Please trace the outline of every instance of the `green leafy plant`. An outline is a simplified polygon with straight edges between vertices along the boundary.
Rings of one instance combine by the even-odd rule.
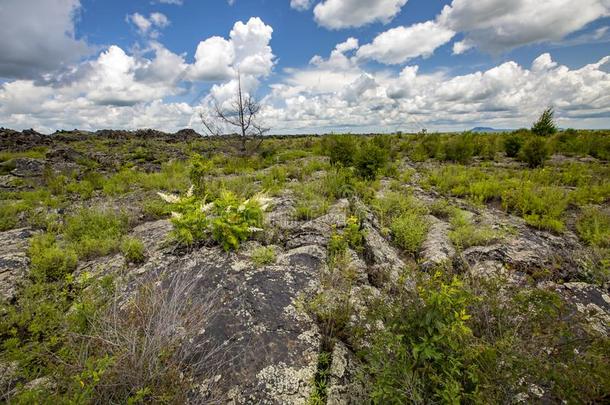
[[[371,385],[371,397],[374,403],[398,403],[436,401],[444,403],[460,403],[468,400],[476,390],[477,384],[472,362],[463,348],[472,340],[472,332],[466,323],[470,318],[468,307],[474,299],[463,286],[462,282],[455,277],[446,283],[442,274],[437,272],[427,281],[420,282],[417,292],[417,296],[409,301],[409,305],[383,306],[382,311],[387,319],[385,328],[375,334],[371,350],[364,354],[367,361],[367,371],[372,376]]]
[[[212,234],[215,241],[217,242],[227,251],[232,249],[235,250],[239,247],[240,243],[248,239],[253,233],[262,231],[263,213],[263,206],[267,200],[263,197],[259,197],[240,201],[231,193],[227,192],[222,194],[220,198],[214,202],[214,209],[216,216],[212,222]]]
[[[468,133],[449,137],[443,144],[444,160],[465,164],[469,162],[474,154],[474,147],[472,135]]]
[[[330,161],[332,165],[338,165],[346,167],[353,165],[355,156],[358,150],[358,146],[354,138],[349,135],[339,135],[331,137],[325,139],[325,144]]]
[[[179,243],[188,246],[201,242],[210,237],[226,250],[236,250],[242,242],[246,240],[255,233],[261,231],[263,220],[263,212],[267,207],[270,200],[262,195],[257,195],[249,199],[241,200],[229,191],[222,191],[219,198],[207,204],[193,195],[193,186],[183,197],[161,193],[157,194],[174,208],[172,212],[172,223],[174,227],[172,234]]]
[[[500,234],[489,227],[481,224],[476,225],[470,220],[465,212],[457,208],[452,210],[450,223],[452,228],[448,236],[455,247],[459,249],[466,249],[472,246],[478,246],[487,245],[496,241],[500,238]]]
[[[202,196],[206,194],[206,177],[211,171],[213,167],[213,164],[211,160],[205,158],[198,154],[196,154],[191,157],[190,163],[189,174],[189,178],[194,187],[194,192],[197,194]]]
[[[416,211],[409,211],[402,214],[392,221],[390,227],[394,242],[407,253],[411,255],[416,256],[427,235],[429,224],[425,217]]]

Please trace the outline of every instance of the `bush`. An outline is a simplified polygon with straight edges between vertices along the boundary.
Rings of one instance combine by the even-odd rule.
[[[354,163],[356,169],[356,173],[362,178],[367,179],[372,179],[376,178],[378,171],[387,165],[389,158],[389,152],[376,144],[375,142],[371,141],[365,143],[360,149],[357,154]]]
[[[121,243],[120,249],[122,253],[125,258],[126,262],[131,263],[138,264],[144,262],[145,258],[145,247],[142,241],[134,237],[124,237]]]
[[[562,216],[569,203],[566,192],[562,189],[557,187],[547,187],[537,186],[528,182],[510,187],[506,187],[502,194],[502,204],[505,209],[523,217],[527,223],[538,228],[550,230],[558,233],[563,231],[565,227]]]
[[[67,248],[62,248],[57,244],[55,236],[51,234],[42,234],[34,236],[31,240],[28,253],[30,260],[31,269],[33,274],[43,280],[60,280],[75,270],[77,265],[77,256],[73,249]]]
[[[202,196],[206,194],[206,175],[209,174],[213,166],[211,160],[206,160],[202,155],[197,154],[191,157],[189,171],[189,178],[191,183],[194,187],[194,192],[198,195]]]
[[[532,136],[525,143],[522,147],[519,155],[521,160],[527,163],[529,168],[534,168],[544,166],[545,161],[549,158],[549,150],[545,139],[540,137]]]
[[[356,180],[350,168],[335,168],[337,169],[328,171],[323,179],[322,190],[325,196],[333,200],[344,198],[348,198],[352,196],[356,193]]]
[[[326,144],[327,152],[332,165],[338,165],[346,167],[353,165],[356,154],[358,150],[358,146],[353,136],[347,135],[338,135],[336,136],[328,137]]]
[[[542,136],[549,136],[555,134],[557,131],[557,127],[554,121],[554,113],[553,109],[549,107],[544,111],[536,122],[532,126],[531,130],[535,135]]]
[[[511,134],[506,137],[504,141],[504,149],[507,156],[513,158],[518,156],[520,151],[523,144],[523,138],[515,134]]]
[[[407,253],[414,256],[418,253],[420,247],[427,235],[429,225],[425,217],[415,211],[410,211],[402,214],[394,220],[392,222],[390,226],[394,242]]]
[[[159,219],[166,218],[171,214],[171,206],[165,202],[161,200],[156,199],[148,199],[142,202],[141,208],[144,214],[150,219],[155,220]]]
[[[443,143],[444,160],[466,164],[470,162],[474,154],[473,138],[468,132],[460,135],[452,135]]]
[[[375,334],[372,347],[365,356],[367,361],[367,370],[372,378],[370,382],[370,393],[373,403],[465,403],[476,392],[477,384],[472,363],[465,348],[472,339],[472,330],[466,325],[470,317],[466,309],[475,300],[463,287],[462,282],[455,278],[448,282],[444,282],[440,273],[436,273],[429,281],[421,283],[417,291],[417,296],[410,300],[408,305],[389,305],[383,308],[385,323],[383,330]]]

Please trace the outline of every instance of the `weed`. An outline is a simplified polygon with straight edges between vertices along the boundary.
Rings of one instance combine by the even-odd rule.
[[[608,248],[610,247],[610,216],[606,213],[599,209],[594,207],[590,207],[585,209],[576,222],[576,229],[580,238],[589,245],[597,247]]]
[[[371,387],[371,398],[374,403],[398,403],[436,401],[446,403],[459,403],[470,398],[476,391],[476,379],[472,365],[464,348],[472,338],[472,331],[467,325],[470,316],[467,310],[474,298],[463,287],[462,282],[455,278],[445,283],[439,272],[428,281],[422,282],[417,291],[417,298],[409,301],[409,306],[384,306],[383,311],[387,320],[384,330],[376,333],[371,350],[364,355],[367,361],[367,372],[372,376]]]
[[[338,165],[346,167],[353,165],[356,154],[358,150],[358,146],[354,138],[349,135],[340,135],[327,138],[324,139],[325,146],[332,165]]]
[[[35,236],[31,239],[28,253],[33,276],[42,280],[60,280],[75,270],[77,263],[77,256],[75,251],[70,248],[63,248],[58,245],[56,238],[53,234],[41,234]]]
[[[181,197],[159,193],[162,199],[173,205],[172,222],[174,227],[172,234],[175,240],[184,245],[189,246],[203,241],[210,237],[219,244],[227,251],[232,249],[236,250],[241,243],[260,230],[263,222],[263,213],[267,206],[268,199],[260,195],[243,201],[230,192],[222,191],[220,197],[212,202],[207,204],[193,195],[192,188],[185,196]]]
[[[276,259],[276,253],[274,248],[270,246],[271,247],[260,247],[254,250],[251,255],[251,258],[254,264],[258,267],[260,267],[274,263]]]
[[[444,160],[465,164],[469,162],[474,154],[474,150],[473,139],[471,135],[466,133],[459,136],[452,136],[443,143],[443,152]]]
[[[88,259],[113,253],[119,250],[122,235],[126,232],[128,224],[128,218],[126,214],[118,214],[109,210],[81,209],[80,211],[66,218],[65,235],[66,239],[76,252],[79,258]]]
[[[407,253],[416,257],[421,245],[425,239],[428,231],[429,223],[422,215],[414,211],[409,211],[402,214],[392,221],[390,227],[394,242]]]
[[[450,221],[452,229],[449,233],[449,237],[454,246],[459,249],[466,249],[472,246],[480,246],[489,244],[497,241],[499,237],[499,233],[486,226],[479,224],[475,225],[468,217],[467,213],[459,209],[455,208],[451,214],[451,221]]]
[[[120,249],[127,263],[139,264],[145,261],[145,247],[142,241],[134,237],[130,237],[126,236],[121,241]]]

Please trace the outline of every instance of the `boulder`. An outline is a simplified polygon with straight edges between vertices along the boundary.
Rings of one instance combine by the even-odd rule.
[[[19,284],[27,274],[29,262],[27,255],[29,243],[29,238],[33,235],[33,231],[28,228],[21,228],[0,232],[0,301],[6,300],[10,301],[14,298]]]
[[[448,237],[448,233],[450,228],[448,223],[440,220],[433,216],[429,215],[428,218],[430,225],[428,233],[425,240],[422,245],[421,252],[422,263],[420,265],[421,269],[428,270],[440,265],[450,263],[456,252],[451,242]]]
[[[14,168],[11,172],[12,175],[20,177],[35,177],[42,176],[45,166],[45,162],[43,159],[23,158],[17,158],[13,160]]]

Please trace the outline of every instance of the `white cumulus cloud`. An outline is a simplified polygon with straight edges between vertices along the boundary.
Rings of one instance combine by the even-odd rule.
[[[358,27],[375,22],[389,23],[401,10],[408,0],[325,0],[315,6],[314,11],[314,16],[317,23],[325,28],[334,29],[340,29],[352,27]]]
[[[465,33],[466,37],[466,42],[454,49],[456,54],[467,49],[464,45],[475,46],[487,52],[497,53],[528,44],[560,40],[567,35],[583,28],[589,23],[602,17],[610,16],[610,2],[606,0],[548,0],[544,1],[536,0],[519,0],[515,1],[495,0],[454,0],[451,4],[444,7],[438,18],[439,23],[452,30]]]
[[[403,63],[413,58],[420,56],[426,57],[431,55],[435,49],[451,40],[455,33],[451,30],[444,27],[433,21],[427,21],[427,22],[415,24],[407,27],[400,26],[386,31],[380,34],[370,43],[358,48],[357,57],[367,59],[373,59],[380,62],[388,64],[398,64]]]
[[[271,40],[273,31],[272,27],[265,24],[259,17],[252,17],[245,23],[239,21],[235,24],[229,35],[229,39],[218,37],[212,37],[200,42],[195,55],[195,63],[189,67],[189,78],[193,80],[210,81],[226,80],[235,75],[238,68],[243,75],[252,75],[258,77],[268,75],[272,70],[275,57],[269,44]]]
[[[75,62],[91,51],[85,41],[75,37],[75,17],[80,9],[80,0],[1,0],[0,5],[0,78],[32,78]]]

